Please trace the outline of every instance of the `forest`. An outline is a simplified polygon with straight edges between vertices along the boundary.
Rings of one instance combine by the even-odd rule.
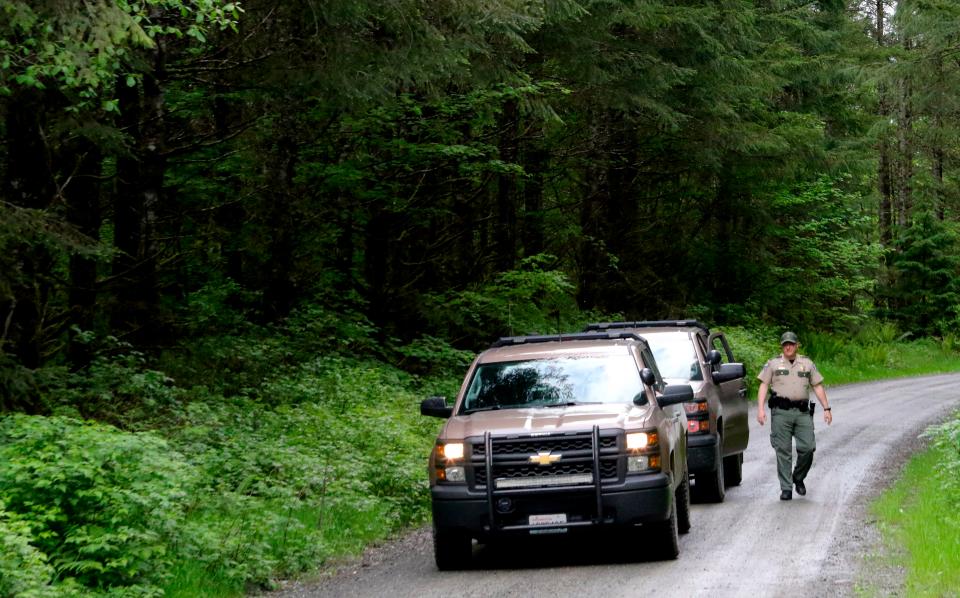
[[[421,469],[434,424],[412,417],[420,395],[452,394],[473,354],[501,335],[572,330],[599,318],[695,318],[752,333],[790,328],[809,336],[878,334],[885,339],[960,348],[960,4],[952,0],[304,0],[0,0],[0,463],[0,547],[21,560],[0,571],[0,595],[177,595],[175,585],[192,576],[236,588],[267,587],[276,575],[307,569],[338,549],[341,536],[363,542],[366,521],[390,516],[401,526],[422,520],[426,489]],[[345,423],[356,409],[383,420],[380,432],[350,430]],[[399,423],[382,414],[383,404],[410,414]]]

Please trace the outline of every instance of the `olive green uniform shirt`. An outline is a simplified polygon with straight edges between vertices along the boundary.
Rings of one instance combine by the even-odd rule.
[[[823,377],[814,364],[807,356],[797,355],[793,363],[787,360],[782,354],[766,362],[757,378],[762,382],[768,384],[771,390],[779,396],[792,400],[808,400],[810,387],[823,383]]]

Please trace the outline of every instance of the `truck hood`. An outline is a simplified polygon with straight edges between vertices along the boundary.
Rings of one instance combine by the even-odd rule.
[[[454,416],[447,421],[442,436],[448,439],[459,439],[482,435],[488,431],[498,435],[503,434],[558,433],[591,430],[595,424],[602,429],[612,428],[635,429],[646,427],[650,419],[653,407],[649,405],[639,407],[631,404],[599,404],[549,408],[508,409],[478,412],[463,416]]]

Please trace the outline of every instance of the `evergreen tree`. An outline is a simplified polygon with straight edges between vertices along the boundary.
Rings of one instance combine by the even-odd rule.
[[[954,224],[945,223],[939,220],[931,210],[925,210],[915,215],[914,220],[898,241],[896,254],[892,261],[896,282],[890,297],[889,315],[900,323],[902,328],[917,337],[955,333],[960,322],[960,241]]]

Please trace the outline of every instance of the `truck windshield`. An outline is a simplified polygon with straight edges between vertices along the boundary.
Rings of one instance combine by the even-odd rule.
[[[644,337],[648,342],[662,377],[668,379],[677,379],[685,381],[698,381],[703,380],[701,368],[694,349],[694,340],[688,332],[681,331],[667,332],[644,333]]]
[[[544,407],[579,404],[616,403],[630,403],[638,393],[645,392],[637,365],[632,355],[579,356],[536,360],[483,364],[477,368],[467,392],[463,406],[465,412],[477,410],[526,407]]]

